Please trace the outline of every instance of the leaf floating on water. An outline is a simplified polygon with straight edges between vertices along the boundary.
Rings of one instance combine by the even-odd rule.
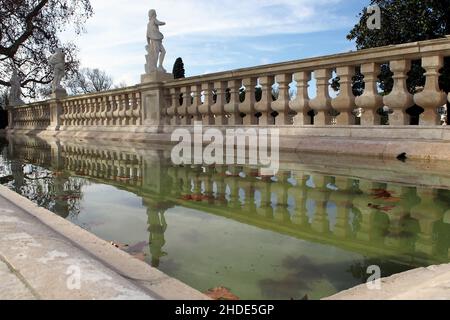
[[[373,189],[372,192],[373,190],[372,196],[376,199],[389,199],[393,198],[393,196],[394,192],[392,192],[382,189]]]
[[[121,176],[119,176],[116,178],[120,181],[128,181],[133,180],[129,177]]]
[[[388,212],[392,211],[396,206],[384,206],[373,204],[368,204],[368,207],[376,210],[382,211],[387,213]]]
[[[119,249],[124,250],[129,247],[127,244],[123,244],[118,242],[111,241],[110,244]]]
[[[127,251],[132,253],[141,252],[149,245],[149,243],[145,241],[144,241],[131,245],[127,248]]]
[[[213,200],[216,199],[212,196],[202,195],[183,195],[180,199],[180,200],[185,201],[190,201],[197,202]]]
[[[228,300],[232,301],[241,300],[237,296],[232,293],[230,289],[223,287],[218,287],[216,288],[210,289],[204,294],[214,300]]]
[[[145,261],[146,255],[145,253],[141,252],[137,253],[132,253],[131,256],[136,259],[143,261]]]

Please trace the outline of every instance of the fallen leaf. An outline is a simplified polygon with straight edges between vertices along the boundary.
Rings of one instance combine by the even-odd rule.
[[[204,294],[214,300],[227,300],[234,301],[239,300],[239,297],[238,297],[232,293],[230,289],[223,287],[219,287],[211,289],[210,289]]]
[[[145,261],[146,255],[145,253],[141,252],[137,253],[134,253],[130,254],[133,258],[143,261]]]
[[[124,250],[129,247],[127,244],[123,244],[118,242],[111,241],[110,244],[119,249]]]
[[[149,245],[149,243],[145,241],[144,241],[131,245],[127,248],[127,251],[132,253],[141,252]]]

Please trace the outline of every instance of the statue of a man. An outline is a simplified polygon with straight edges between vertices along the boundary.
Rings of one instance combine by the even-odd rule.
[[[149,11],[149,21],[147,31],[147,40],[148,46],[146,47],[148,52],[147,61],[147,68],[146,72],[150,73],[157,70],[157,71],[166,72],[163,66],[164,59],[166,54],[166,51],[162,43],[164,38],[163,34],[159,30],[159,26],[165,25],[165,22],[158,21],[156,11],[153,9]]]
[[[9,104],[10,106],[14,106],[23,105],[24,103],[22,99],[21,98],[21,80],[16,69],[14,67],[10,83],[11,87],[9,97]]]
[[[49,59],[49,63],[53,69],[54,81],[53,79],[52,86],[52,92],[56,94],[56,91],[65,91],[61,85],[61,82],[65,74],[65,55],[62,49],[58,48],[55,52]]]

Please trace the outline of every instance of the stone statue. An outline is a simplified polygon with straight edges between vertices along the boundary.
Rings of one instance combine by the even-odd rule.
[[[149,11],[149,21],[147,31],[147,44],[146,49],[148,53],[147,58],[146,73],[149,74],[152,72],[157,71],[167,73],[163,66],[164,59],[166,54],[166,51],[162,43],[164,38],[163,34],[159,30],[159,26],[164,26],[166,22],[162,22],[157,19],[156,11],[153,9]]]
[[[65,93],[65,89],[61,86],[61,82],[65,74],[65,55],[62,49],[58,48],[55,53],[49,59],[49,63],[53,70],[54,79],[52,83],[52,91],[55,95],[57,92],[61,92]]]
[[[11,87],[9,97],[9,105],[12,106],[16,106],[25,104],[21,98],[21,80],[16,69],[14,67],[10,83]]]

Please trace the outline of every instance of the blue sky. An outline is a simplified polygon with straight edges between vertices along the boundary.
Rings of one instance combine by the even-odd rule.
[[[146,36],[147,12],[152,8],[157,10],[159,20],[165,21],[167,25],[160,28],[165,36],[164,44],[167,50],[165,66],[167,70],[171,71],[175,58],[180,57],[184,60],[187,76],[196,75],[258,65],[350,51],[355,49],[354,44],[346,39],[346,34],[358,20],[357,16],[364,6],[369,5],[369,0],[181,0],[133,0],[129,1],[117,0],[91,0],[95,13],[86,25],[86,33],[76,37],[69,32],[63,34],[63,39],[75,41],[80,49],[79,55],[83,67],[100,68],[113,76],[116,83],[123,82],[132,85],[139,82],[140,75],[144,73]]]

